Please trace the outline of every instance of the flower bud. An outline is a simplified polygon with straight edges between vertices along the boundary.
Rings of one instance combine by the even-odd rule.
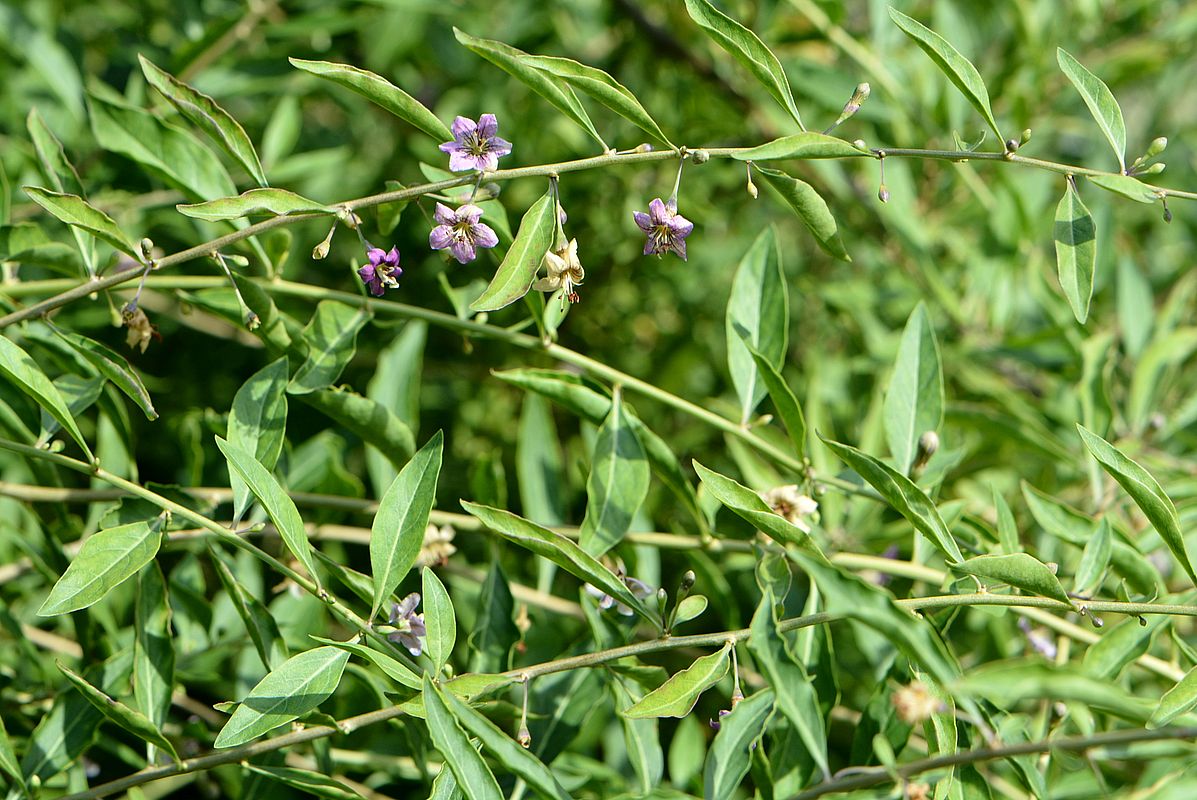
[[[694,150],[689,152],[690,158],[693,163],[698,164],[706,163],[709,159],[709,153],[705,150]]]
[[[747,192],[751,198],[755,200],[759,197],[759,190],[752,180],[751,175],[749,175],[746,187]]]
[[[1163,172],[1165,168],[1165,164],[1162,162],[1158,162],[1153,164],[1142,170],[1139,174],[1144,175],[1154,175]]]
[[[681,598],[687,596],[693,587],[696,581],[696,576],[693,570],[688,570],[684,574],[679,585],[678,593]]]
[[[1032,133],[1031,129],[1027,128],[1022,131],[1019,141],[1020,145],[1026,145],[1030,141]]]
[[[1021,141],[1013,138],[1011,138],[1005,141],[1005,148],[1007,152],[1014,152],[1018,150],[1021,145]]]
[[[140,250],[144,259],[148,261],[152,260],[152,253],[154,246],[152,240],[147,237],[142,239],[140,242]]]
[[[883,203],[887,203],[890,197],[890,193],[884,183],[879,188],[878,195],[878,199]]]
[[[916,453],[912,469],[922,469],[939,448],[940,441],[937,433],[933,430],[924,432],[918,439]]]
[[[315,260],[323,260],[328,256],[331,246],[331,242],[336,230],[336,224],[334,224],[325,239],[314,248],[312,252],[312,258]]]
[[[1145,153],[1145,158],[1152,158],[1157,156],[1163,152],[1166,148],[1169,140],[1165,137],[1158,137],[1153,139]]]
[[[253,331],[259,328],[261,324],[260,318],[256,313],[251,310],[246,315],[246,319],[245,323],[248,330]]]

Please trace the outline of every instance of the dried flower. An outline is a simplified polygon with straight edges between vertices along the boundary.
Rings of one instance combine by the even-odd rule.
[[[546,252],[544,262],[548,273],[547,277],[542,278],[533,285],[533,289],[544,292],[551,292],[564,287],[566,298],[572,303],[579,302],[579,297],[574,287],[582,284],[585,274],[577,254],[577,239],[571,239],[567,245],[559,250]]]
[[[599,609],[606,610],[616,606],[618,612],[624,616],[632,616],[634,613],[632,609],[590,584],[586,584],[585,588],[588,594],[599,599]],[[643,600],[655,594],[654,590],[645,583],[636,578],[618,573],[625,585],[638,599]]]
[[[905,784],[904,793],[907,800],[932,800],[931,787],[928,783],[917,782]]]
[[[389,252],[372,246],[367,252],[369,263],[358,269],[357,273],[364,284],[368,287],[371,294],[375,296],[383,296],[387,288],[399,288],[397,278],[402,275],[403,270],[399,267],[400,255],[396,248],[392,247]]]
[[[415,610],[420,602],[422,596],[418,593],[411,593],[392,606],[388,622],[396,629],[386,637],[391,641],[398,643],[405,647],[414,656],[419,656],[422,651],[423,644],[420,640],[426,636],[426,628],[423,614],[416,614]]]
[[[422,567],[445,563],[449,557],[458,550],[452,543],[455,536],[455,531],[453,527],[446,525],[439,528],[435,525],[429,524],[426,529],[420,551],[417,556],[415,564]]]
[[[439,223],[430,233],[429,242],[431,248],[435,250],[449,249],[452,256],[461,264],[468,263],[476,258],[476,248],[491,248],[498,244],[498,238],[493,229],[481,221],[482,209],[472,204],[463,205],[455,211],[438,202],[433,218]]]
[[[512,152],[512,144],[497,136],[498,123],[494,114],[482,114],[477,123],[467,118],[458,115],[450,128],[455,140],[439,145],[440,149],[450,155],[450,171],[457,172],[473,170],[492,171],[497,169],[499,158]]]
[[[672,199],[667,203],[655,197],[649,204],[649,213],[634,211],[635,223],[648,235],[643,255],[655,254],[660,255],[671,251],[686,261],[687,257],[685,238],[693,231],[694,224],[678,214],[676,200]]]
[[[913,725],[921,723],[944,709],[944,704],[937,698],[932,695],[927,686],[920,681],[916,681],[895,691],[892,697],[892,702],[899,719],[908,724]]]
[[[151,339],[161,339],[156,326],[150,323],[145,313],[134,303],[129,303],[121,308],[122,321],[127,330],[126,341],[130,348],[140,349],[143,354],[148,347]]]
[[[796,485],[786,485],[771,489],[761,494],[762,499],[776,513],[805,532],[809,533],[811,529],[809,525],[803,518],[814,514],[818,508],[818,503],[808,496],[801,493]]]

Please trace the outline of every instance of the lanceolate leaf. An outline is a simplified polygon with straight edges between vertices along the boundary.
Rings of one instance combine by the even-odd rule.
[[[754,162],[776,160],[863,157],[869,157],[873,154],[868,149],[863,150],[844,140],[821,133],[808,131],[783,137],[761,145],[731,153],[734,159]]]
[[[436,488],[442,460],[443,436],[439,430],[430,440],[403,468],[382,497],[371,528],[370,549],[371,570],[374,577],[374,589],[370,619],[374,619],[410,569],[420,551],[430,512],[435,502]]]
[[[26,787],[25,781],[3,721],[0,716],[0,772],[9,776],[24,792]]]
[[[704,771],[704,798],[725,798],[733,796],[750,767],[754,743],[758,742],[774,709],[774,693],[770,688],[757,692],[739,703],[732,712],[720,719],[720,728],[713,741],[706,757]]]
[[[261,187],[268,183],[253,144],[240,124],[211,98],[159,68],[143,56],[139,55],[141,66],[148,83],[156,89],[179,110],[181,114],[212,139],[241,165]]]
[[[503,800],[503,795],[494,776],[446,704],[446,696],[426,673],[422,693],[429,732],[434,746],[444,758],[444,763],[453,773],[461,790],[469,800]]]
[[[456,642],[456,614],[449,595],[443,584],[430,568],[425,567],[422,572],[424,615],[427,633],[425,640],[424,651],[433,662],[434,670],[433,674],[439,674],[449,660]]]
[[[38,612],[42,616],[52,616],[85,608],[99,601],[110,591],[134,575],[157,554],[161,541],[162,517],[139,521],[100,531],[87,538],[66,571],[56,583]]]
[[[589,95],[667,146],[674,147],[656,123],[632,93],[604,71],[584,65],[570,59],[544,56],[528,56],[524,60],[532,66],[555,76]]]
[[[1147,723],[1146,728],[1153,729],[1166,725],[1176,717],[1194,708],[1197,704],[1197,667],[1194,667],[1175,685],[1163,695]]]
[[[968,559],[958,564],[952,565],[952,570],[1004,583],[1033,594],[1054,599],[1072,607],[1072,602],[1053,572],[1043,563],[1026,553],[1017,553],[1004,555],[987,555]]]
[[[326,646],[303,652],[292,657],[263,678],[240,703],[215,740],[214,747],[220,749],[244,744],[315,709],[335,691],[349,657],[349,652],[330,646]]]
[[[806,442],[807,430],[803,411],[796,397],[778,370],[766,356],[750,346],[748,350],[756,364],[760,377],[764,383],[768,394],[782,421],[793,445],[795,454],[800,458],[806,457]]]
[[[740,402],[741,424],[747,422],[767,390],[750,348],[760,352],[774,368],[779,368],[784,359],[788,340],[789,311],[787,286],[775,231],[769,226],[757,238],[741,260],[736,272],[727,306],[725,321],[729,371]]]
[[[961,54],[944,38],[912,18],[891,7],[888,12],[898,27],[919,45],[969,101],[983,117],[999,141],[1004,141],[993,115],[987,90],[983,80],[973,64]]]
[[[289,767],[267,767],[243,762],[246,769],[302,791],[308,794],[328,800],[359,800],[362,796],[338,781],[321,773],[304,769]]]
[[[282,216],[287,215],[332,215],[335,210],[286,190],[274,188],[259,188],[249,190],[235,197],[220,198],[196,204],[180,204],[176,206],[177,210],[186,216],[211,221],[227,220],[254,215]]]
[[[1120,484],[1151,523],[1193,582],[1197,584],[1197,574],[1190,559],[1175,507],[1160,485],[1146,470],[1103,439],[1078,424],[1077,428],[1085,446],[1106,472]]]
[[[69,160],[61,143],[34,108],[27,115],[27,128],[44,175],[55,191],[73,193],[86,201],[86,193],[75,168]],[[72,231],[89,277],[95,277],[95,250],[92,235],[78,227],[72,226]],[[0,220],[5,216],[0,213]]]
[[[648,491],[650,471],[642,446],[624,410],[621,395],[617,393],[608,416],[599,430],[587,484],[587,511],[581,527],[579,543],[584,551],[599,558],[623,539]]]
[[[935,506],[924,492],[905,476],[885,464],[855,448],[820,437],[829,448],[880,493],[885,500],[942,551],[949,564],[963,562],[963,555]]]
[[[301,400],[333,419],[370,444],[390,460],[395,467],[401,467],[415,450],[415,441],[411,429],[390,409],[371,399],[346,389],[323,389],[299,396]]]
[[[320,587],[320,579],[315,567],[311,547],[304,524],[294,503],[272,474],[250,453],[218,436],[215,441],[227,460],[231,472],[235,472],[249,486],[250,490],[262,505],[288,548]]]
[[[749,70],[774,98],[790,115],[800,130],[805,130],[784,71],[778,59],[752,31],[719,11],[707,0],[685,0],[686,9],[693,20],[722,48]]]
[[[345,64],[289,58],[290,63],[297,68],[346,87],[359,94],[421,130],[440,142],[448,142],[454,138],[449,129],[425,107],[412,97],[377,74]]]
[[[1118,160],[1120,172],[1125,172],[1126,129],[1121,109],[1107,85],[1064,49],[1057,48],[1057,60],[1060,68],[1076,88],[1113,149]]]
[[[1054,237],[1059,280],[1062,288],[1077,321],[1083,324],[1087,319],[1093,286],[1093,278],[1096,261],[1096,230],[1093,217],[1080,199],[1073,180],[1069,179],[1065,193],[1057,206],[1054,227]]]
[[[272,470],[277,463],[283,447],[288,407],[286,393],[288,359],[281,357],[252,375],[238,390],[234,397],[228,420],[227,438],[230,443],[250,453],[268,470]],[[248,486],[234,472],[231,476],[234,496],[234,518],[239,520],[248,506],[250,494]]]
[[[163,749],[177,762],[180,758],[173,745],[146,716],[109,696],[63,665],[58,662],[58,668],[63,674],[95,708],[99,710],[107,719],[141,739]]]
[[[816,548],[808,533],[794,525],[772,510],[759,495],[733,480],[711,470],[696,461],[693,466],[707,490],[722,504],[782,545],[793,544],[810,549]]]
[[[307,358],[293,376],[286,390],[292,394],[307,394],[332,385],[355,354],[357,333],[371,320],[371,312],[364,306],[356,308],[337,301],[323,300],[317,306],[315,313],[304,330],[304,338],[309,346]]]
[[[701,694],[720,680],[728,672],[729,662],[730,643],[717,652],[697,659],[691,666],[673,675],[662,685],[649,693],[622,713],[629,718],[668,717],[683,717],[690,713]]]
[[[1096,175],[1086,176],[1088,181],[1106,190],[1140,203],[1151,204],[1158,202],[1160,197],[1154,188],[1130,176],[1129,175]]]
[[[345,650],[366,660],[378,667],[383,673],[403,686],[418,690],[422,687],[421,678],[408,667],[391,656],[362,644],[353,641],[341,642],[317,636],[312,636],[315,641]]]
[[[213,565],[222,584],[244,625],[265,669],[271,670],[282,664],[290,655],[276,622],[265,605],[250,593],[244,584],[237,580],[224,556],[213,545],[210,550]]]
[[[910,315],[902,336],[892,375],[885,395],[884,416],[887,441],[898,473],[908,474],[916,455],[918,441],[925,432],[938,430],[942,424],[944,399],[944,383],[938,345],[925,304],[920,302]]]
[[[814,236],[817,243],[829,256],[845,261],[851,261],[838,231],[838,226],[825,201],[811,185],[780,171],[754,166],[756,172],[797,214]]]
[[[85,231],[99,238],[138,261],[142,258],[136,247],[108,215],[92,206],[85,199],[73,194],[52,192],[40,187],[24,186],[24,191],[32,200],[61,221]]]
[[[138,709],[157,730],[161,730],[170,709],[174,687],[175,669],[175,656],[171,626],[172,611],[161,569],[156,562],[151,562],[138,573],[138,592],[135,611],[134,670],[133,689]],[[155,762],[154,745],[151,745],[146,759],[151,763]]]
[[[125,395],[135,402],[149,420],[158,419],[158,414],[140,377],[126,359],[103,344],[76,333],[55,327],[55,332]]]
[[[544,257],[552,244],[556,222],[556,206],[550,193],[546,192],[524,215],[514,241],[504,257],[495,275],[482,295],[469,306],[472,311],[493,311],[504,307],[523,297],[528,291]]]

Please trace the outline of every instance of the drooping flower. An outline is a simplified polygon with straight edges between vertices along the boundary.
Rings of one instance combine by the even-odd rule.
[[[430,232],[429,243],[431,248],[435,250],[449,249],[452,256],[461,264],[468,263],[476,258],[476,248],[491,248],[497,245],[498,238],[494,230],[480,221],[483,211],[478,206],[471,204],[462,205],[456,211],[438,202],[433,218],[439,224]]]
[[[544,292],[552,292],[564,287],[565,292],[564,296],[572,303],[579,302],[579,296],[574,287],[581,285],[585,274],[577,254],[577,239],[571,239],[567,246],[557,251],[548,251],[543,259],[549,274],[532,285],[534,290]]]
[[[414,656],[419,656],[422,651],[423,645],[422,639],[427,636],[424,615],[415,613],[422,596],[418,593],[411,593],[398,603],[393,604],[389,619],[389,623],[396,629],[386,637],[391,641],[401,644]]]
[[[139,349],[144,354],[152,338],[162,340],[156,326],[151,323],[145,313],[134,303],[128,303],[121,308],[122,323],[127,328],[126,343],[130,348]]]
[[[587,593],[599,600],[598,605],[601,610],[608,610],[614,606],[622,616],[631,616],[635,613],[632,609],[596,587],[586,583],[585,589]],[[617,573],[625,585],[637,599],[643,600],[655,594],[654,590],[641,580],[621,573]]]
[[[473,170],[492,171],[497,169],[499,158],[511,153],[512,149],[511,143],[497,136],[498,123],[494,114],[482,114],[477,122],[461,116],[456,117],[450,128],[455,140],[441,144],[439,148],[450,155],[450,171],[457,172]]]
[[[654,254],[661,255],[668,252],[673,252],[685,261],[687,257],[685,238],[693,231],[694,224],[677,213],[676,201],[663,202],[660,198],[655,198],[649,203],[649,213],[634,211],[635,222],[647,236],[644,255]]]
[[[374,296],[383,296],[387,288],[398,288],[398,277],[402,275],[403,270],[399,267],[400,255],[396,248],[392,247],[389,252],[378,248],[371,248],[367,250],[367,256],[370,263],[363,266],[357,270],[360,278]]]
[[[809,525],[804,518],[814,514],[818,508],[818,502],[801,493],[796,485],[786,485],[771,489],[761,494],[762,499],[776,513],[784,518],[789,522],[807,533],[811,530]]]

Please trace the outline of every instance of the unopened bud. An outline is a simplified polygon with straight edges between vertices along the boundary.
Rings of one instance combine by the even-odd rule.
[[[867,145],[864,139],[857,139],[852,142],[853,146],[863,150],[867,149]]]
[[[746,188],[747,192],[751,198],[755,200],[759,197],[759,190],[752,180],[751,175],[748,178]]]
[[[331,247],[331,243],[336,230],[336,225],[334,224],[325,239],[314,248],[312,252],[312,258],[315,260],[322,260],[328,256]]]
[[[152,253],[154,246],[152,240],[147,237],[142,239],[140,242],[140,250],[144,259],[148,261],[152,259]]]
[[[680,582],[678,591],[679,597],[685,597],[693,587],[696,581],[696,576],[693,570],[687,570]]]
[[[633,150],[633,152],[638,153],[646,153],[653,152],[654,148],[650,143],[642,143]]]
[[[1031,129],[1027,128],[1022,131],[1019,141],[1020,145],[1026,145],[1030,141],[1032,133]]]
[[[259,328],[261,324],[260,318],[254,311],[249,311],[246,316],[246,321],[245,323],[248,330],[253,331]]]
[[[1165,137],[1158,137],[1153,139],[1145,153],[1145,158],[1152,158],[1162,153],[1166,148],[1169,140]]]
[[[1162,162],[1158,162],[1153,164],[1142,170],[1139,174],[1144,175],[1154,175],[1163,172],[1165,168],[1165,164]]]
[[[878,199],[883,203],[887,203],[890,197],[890,194],[886,186],[883,183],[879,188],[878,195]]]
[[[694,150],[689,151],[690,159],[694,164],[705,164],[710,158],[709,153],[705,150]]]
[[[1165,206],[1163,213],[1163,218],[1166,223],[1170,223],[1172,220],[1172,214],[1170,210]]]
[[[248,266],[250,262],[248,258],[241,255],[234,254],[226,256],[227,259],[236,265],[243,268]]]
[[[532,740],[530,733],[526,725],[523,725],[519,730],[517,734],[517,741],[524,749],[528,749],[530,747]]]
[[[1005,147],[1007,152],[1014,152],[1018,150],[1021,145],[1021,141],[1013,138],[1011,138],[1005,141]]]
[[[918,439],[916,452],[912,468],[912,470],[918,470],[925,466],[932,456],[936,453],[940,445],[939,435],[935,431],[931,430],[923,433]]]
[[[665,614],[665,610],[668,603],[668,594],[664,588],[657,589],[656,596],[659,612],[663,618]]]

